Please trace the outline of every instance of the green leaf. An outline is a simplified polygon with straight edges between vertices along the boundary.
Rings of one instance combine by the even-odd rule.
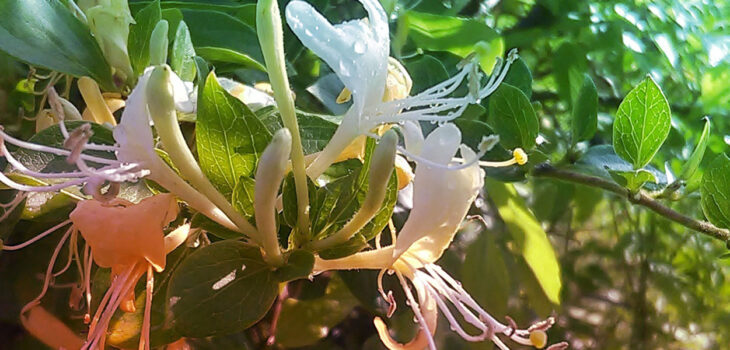
[[[710,164],[703,177],[700,190],[701,196],[701,203],[703,211],[708,220],[719,227],[726,228],[730,228],[730,158],[725,154],[721,154],[714,159]]]
[[[272,135],[258,118],[244,103],[227,93],[219,84],[214,73],[210,72],[204,87],[198,98],[198,110],[196,124],[197,150],[201,167],[213,184],[226,196],[230,197],[237,181],[242,176],[251,177],[261,154],[271,139]]]
[[[208,10],[186,9],[182,9],[184,19],[190,29],[193,44],[198,52],[200,47],[214,47],[228,49],[242,54],[251,58],[261,66],[263,66],[263,56],[259,45],[257,36],[254,29],[239,19],[222,12]]]
[[[651,77],[647,76],[639,85],[632,89],[619,106],[613,128],[613,146],[618,155],[632,164],[635,169],[641,168],[649,163],[661,146],[668,135],[671,125],[670,108],[667,100],[660,88]]]
[[[576,99],[573,104],[571,124],[572,134],[572,143],[575,144],[581,141],[590,140],[596,132],[597,127],[598,95],[595,85],[589,75],[585,74],[583,84],[580,89]]]
[[[179,75],[182,80],[192,82],[196,75],[196,68],[194,58],[196,54],[192,44],[188,28],[184,21],[181,21],[177,28],[171,51],[170,64],[173,71]]]
[[[558,88],[558,92],[562,100],[567,102],[571,108],[577,99],[578,92],[583,84],[583,76],[587,69],[587,60],[584,52],[578,45],[571,42],[564,42],[553,54],[553,73]]]
[[[590,147],[573,167],[581,172],[609,179],[613,179],[608,171],[630,171],[634,170],[631,164],[627,162],[616,154],[611,145],[599,145]],[[666,184],[667,180],[666,175],[653,167],[647,165],[646,170],[651,172],[657,180],[659,184]]]
[[[311,154],[323,150],[338,127],[339,122],[338,117],[308,113],[297,109],[296,114],[302,140],[302,146],[305,154]],[[281,121],[281,117],[275,106],[270,106],[259,109],[255,112],[272,134],[277,130],[284,127]]]
[[[518,88],[527,96],[528,100],[532,97],[532,82],[533,78],[530,70],[524,60],[519,56],[518,59],[512,63],[506,76],[503,82]]]
[[[489,123],[500,137],[500,143],[505,147],[511,149],[519,147],[529,150],[533,148],[536,144],[536,139],[539,129],[539,121],[526,95],[519,89],[510,85],[502,83],[499,87],[490,97],[489,102]]]
[[[35,0],[8,0],[0,2],[0,49],[17,58],[29,64],[76,76],[90,76],[100,84],[105,90],[116,90],[111,74],[111,69],[104,57],[101,50],[89,31],[88,27],[82,23],[59,1]]]
[[[275,275],[280,282],[285,282],[298,279],[307,278],[312,272],[314,264],[314,256],[311,252],[304,250],[295,250],[291,252],[287,258],[286,264],[276,270]]]
[[[235,209],[242,214],[253,224],[255,223],[254,219],[254,200],[255,180],[249,177],[241,176],[237,182],[233,190],[232,197],[232,203]]]
[[[559,264],[553,248],[545,232],[533,214],[527,207],[524,201],[517,193],[512,185],[499,182],[486,178],[486,191],[497,207],[501,217],[514,240],[517,250],[525,260],[536,278],[545,294],[553,304],[560,304],[561,277]]]
[[[638,191],[646,182],[656,183],[657,181],[656,177],[650,171],[643,169],[636,170],[624,171],[609,170],[611,177],[620,185],[628,189],[633,192]]]
[[[224,239],[239,239],[243,236],[241,233],[231,230],[221,225],[202,214],[198,213],[193,215],[191,222],[191,226],[194,228],[199,228],[205,230],[205,231],[214,235],[219,238]]]
[[[287,348],[301,347],[314,344],[328,334],[330,329],[344,320],[354,307],[358,304],[356,299],[350,292],[340,277],[335,273],[328,283],[324,296],[315,299],[301,300],[290,298],[284,302],[276,332],[276,339],[278,344]]]
[[[130,29],[128,44],[128,50],[132,66],[137,74],[141,74],[150,62],[150,40],[152,32],[157,24],[162,18],[161,10],[159,1],[155,0],[147,5],[134,16],[135,23]]]
[[[472,295],[479,304],[488,310],[496,319],[503,319],[507,314],[508,299],[511,293],[510,276],[501,251],[496,243],[493,232],[483,231],[476,240],[467,249],[466,256],[461,268],[462,281],[466,290]]]
[[[417,94],[449,78],[448,72],[441,61],[431,55],[425,54],[412,59],[408,59],[404,61],[404,65],[410,76],[419,78],[413,80],[411,95]]]
[[[684,163],[679,174],[678,179],[682,180],[687,181],[692,177],[698,168],[704,156],[707,145],[709,141],[710,129],[711,124],[709,118],[705,118],[705,124],[702,132],[695,148],[695,149],[689,158],[686,163]]]
[[[197,250],[187,257],[173,274],[166,296],[173,314],[172,321],[176,330],[183,336],[192,337],[203,337],[226,334],[244,330],[260,320],[267,312],[278,295],[278,282],[272,269],[263,261],[259,249],[237,241],[221,241]]]
[[[249,56],[231,49],[215,47],[198,47],[197,52],[199,55],[209,61],[213,62],[226,63],[235,65],[241,68],[251,68],[266,72],[266,67]]]
[[[498,57],[501,57],[504,51],[504,44],[501,37],[483,21],[477,19],[438,15],[411,11],[404,15],[409,29],[409,36],[420,49],[449,52],[464,58],[474,52],[478,52],[481,69],[490,75]]]

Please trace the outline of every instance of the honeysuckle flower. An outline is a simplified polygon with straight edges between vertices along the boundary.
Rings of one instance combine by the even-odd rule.
[[[552,323],[551,319],[521,331],[511,324],[505,325],[496,320],[473,300],[460,284],[435,264],[450,244],[468,210],[482,187],[484,174],[475,159],[479,155],[467,147],[461,144],[461,133],[454,124],[446,124],[436,128],[423,140],[421,153],[417,159],[413,187],[413,207],[393,245],[359,253],[343,258],[331,260],[315,259],[314,272],[348,269],[381,269],[381,277],[386,270],[393,271],[398,277],[420,325],[420,333],[408,344],[400,344],[391,338],[383,321],[376,318],[375,324],[384,343],[391,349],[409,349],[436,348],[432,335],[435,330],[438,309],[445,315],[454,331],[468,341],[481,341],[489,339],[501,349],[508,348],[497,335],[503,335],[520,344],[542,347],[543,343],[532,343],[530,333],[546,330]],[[452,311],[456,310],[463,320],[478,329],[478,334],[468,334]],[[458,150],[461,154],[462,167],[449,167]],[[394,307],[392,296],[383,292],[381,283],[380,292]],[[412,284],[417,294],[417,299],[413,294],[407,280]]]
[[[139,345],[139,349],[150,349],[149,339],[152,293],[154,286],[153,270],[159,273],[165,269],[166,256],[186,239],[190,230],[189,224],[182,225],[165,236],[163,230],[178,215],[178,207],[175,197],[170,194],[160,194],[144,199],[137,204],[120,199],[116,199],[105,203],[93,200],[80,201],[69,217],[74,227],[83,237],[90,248],[90,255],[98,266],[111,269],[111,285],[102,299],[94,316],[90,321],[88,337],[82,349],[103,349],[109,322],[115,311],[119,308],[127,312],[134,312],[134,288],[140,278],[146,274],[146,299]]]
[[[144,177],[154,181],[186,202],[193,208],[229,229],[240,230],[228,217],[234,210],[230,207],[227,214],[217,207],[218,203],[230,204],[225,200],[214,203],[208,197],[210,193],[203,194],[183,179],[169,166],[160,157],[157,152],[151,128],[150,104],[147,97],[150,92],[147,86],[153,69],[149,67],[141,77],[126,102],[120,123],[112,130],[116,145],[100,145],[88,143],[92,133],[88,123],[70,132],[66,128],[64,123],[58,123],[65,140],[64,145],[65,149],[26,142],[15,138],[0,130],[0,155],[6,158],[14,173],[32,177],[46,185],[32,186],[17,182],[4,174],[0,174],[0,182],[14,189],[29,192],[45,192],[56,191],[73,186],[83,186],[86,193],[100,200],[107,200],[114,197],[121,182],[135,182]],[[75,165],[78,170],[65,172],[47,173],[30,169],[15,158],[5,147],[6,142],[21,148],[66,157],[68,162]],[[165,93],[172,94],[174,110],[191,111],[190,91],[175,74],[171,72],[166,79]],[[109,111],[101,100],[101,95],[95,85],[81,82],[80,88],[98,97],[88,99],[100,102],[104,110]],[[86,154],[86,151],[104,151],[109,153],[109,157]],[[187,159],[189,167],[198,167],[194,160]],[[106,183],[110,184],[108,193],[101,193]],[[190,153],[185,144],[184,148],[178,147],[177,151]],[[186,164],[181,164],[175,166],[185,169]],[[153,105],[160,101],[152,100]],[[163,131],[158,127],[158,132]]]
[[[398,123],[410,120],[443,122],[451,120],[461,115],[468,105],[488,96],[493,92],[505,77],[510,65],[516,58],[516,51],[511,51],[504,65],[500,60],[485,85],[480,88],[481,74],[475,60],[465,60],[460,72],[453,77],[414,96],[383,102],[384,91],[388,81],[389,59],[388,55],[389,47],[388,17],[377,0],[360,0],[368,14],[367,20],[355,20],[333,25],[306,2],[296,0],[289,3],[286,9],[287,20],[292,30],[303,43],[329,65],[351,93],[353,102],[327,146],[307,168],[308,176],[316,178],[333,163],[347,146],[360,135],[368,134],[375,127],[382,124]],[[469,94],[459,97],[448,97],[469,77]]]

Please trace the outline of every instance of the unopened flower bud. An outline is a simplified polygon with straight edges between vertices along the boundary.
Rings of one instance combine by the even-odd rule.
[[[263,239],[264,258],[271,264],[277,266],[283,262],[279,247],[276,226],[276,203],[279,188],[287,171],[287,166],[291,150],[292,140],[291,134],[287,128],[282,128],[275,133],[272,140],[261,155],[256,173],[256,179],[254,197],[254,208],[257,228]]]
[[[151,35],[150,42],[150,65],[159,65],[167,63],[167,55],[169,43],[168,42],[168,33],[169,25],[166,20],[160,20],[155,27]]]

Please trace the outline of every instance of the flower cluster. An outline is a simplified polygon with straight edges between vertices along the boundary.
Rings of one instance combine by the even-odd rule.
[[[547,343],[545,331],[555,323],[551,318],[520,330],[509,318],[506,325],[496,320],[469,295],[461,285],[436,264],[452,241],[482,187],[485,175],[480,166],[501,167],[526,164],[527,156],[520,148],[514,150],[512,159],[497,163],[479,160],[499,139],[486,136],[476,150],[462,144],[461,131],[450,121],[462,114],[468,105],[487,97],[499,86],[517,56],[514,50],[485,77],[474,59],[466,59],[455,76],[411,97],[412,80],[403,66],[389,55],[388,19],[378,0],[361,0],[369,18],[333,25],[306,2],[294,0],[286,8],[286,20],[299,39],[334,70],[345,86],[336,102],[353,102],[324,150],[308,157],[307,175],[315,180],[334,163],[349,158],[364,158],[366,137],[379,140],[369,159],[367,191],[359,208],[342,227],[326,237],[302,243],[301,247],[315,253],[314,274],[332,270],[379,269],[379,292],[395,311],[395,299],[381,287],[384,273],[395,273],[421,328],[417,336],[406,345],[394,341],[381,317],[373,320],[381,340],[389,349],[436,349],[434,335],[440,310],[456,333],[469,342],[490,340],[501,349],[508,349],[503,339],[542,349]],[[111,269],[111,284],[94,313],[87,309],[88,336],[82,347],[86,349],[104,348],[108,325],[116,309],[134,312],[134,286],[146,274],[144,315],[140,333],[140,349],[149,349],[150,318],[154,273],[164,271],[167,255],[192,233],[188,223],[163,233],[179,214],[178,200],[226,228],[243,234],[249,243],[260,248],[264,261],[276,269],[286,264],[286,253],[280,245],[277,219],[281,206],[281,189],[284,178],[296,162],[295,149],[302,150],[297,129],[288,127],[277,130],[256,163],[253,205],[254,225],[207,178],[184,139],[178,120],[178,113],[196,114],[196,92],[191,83],[183,82],[166,64],[166,24],[161,22],[153,33],[156,64],[145,69],[126,99],[104,98],[93,79],[81,78],[78,84],[89,109],[82,115],[50,89],[51,114],[64,138],[61,148],[18,140],[0,129],[0,155],[6,159],[12,170],[0,174],[0,182],[22,193],[4,208],[6,214],[21,203],[28,192],[58,191],[81,186],[88,197],[81,198],[68,219],[26,242],[1,248],[15,251],[68,226],[50,261],[41,295],[23,309],[24,322],[31,329],[36,319],[49,318],[38,306],[53,277],[65,272],[76,259],[81,277],[78,293],[84,295],[87,308],[91,308],[91,264]],[[389,179],[396,170],[400,188],[412,185],[413,205],[407,220],[398,233],[390,222],[391,244],[383,247],[377,237],[374,248],[329,261],[316,254],[349,241],[371,221],[383,206]],[[8,150],[8,145],[65,158],[75,171],[49,172],[30,169]],[[220,83],[233,95],[257,108],[282,102],[282,84],[271,82],[276,100],[266,93],[223,78]],[[83,10],[95,26],[126,26],[131,21],[124,5],[120,15],[110,12],[121,4],[107,0]],[[157,194],[133,203],[117,197],[122,183],[144,179],[156,182],[169,193]],[[114,145],[92,143],[93,125],[88,122],[68,131],[66,120],[83,119],[113,129]],[[126,32],[118,29],[112,37],[94,33],[105,51],[126,55]],[[54,263],[67,240],[70,260],[60,272],[54,272]],[[117,59],[113,68],[127,78],[132,74],[127,60]],[[425,136],[420,121],[438,124]],[[118,126],[111,109],[124,107]],[[462,96],[453,96],[465,81],[469,92]],[[551,346],[551,350],[566,348],[564,342]],[[472,334],[463,327],[464,322],[477,330]],[[86,243],[82,253],[78,249],[81,238]],[[299,173],[306,180],[303,164]],[[404,138],[401,147],[397,129]]]

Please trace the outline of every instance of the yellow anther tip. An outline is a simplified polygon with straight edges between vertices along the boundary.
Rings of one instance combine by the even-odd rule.
[[[520,148],[517,148],[513,150],[513,156],[517,164],[522,165],[526,164],[528,160],[528,156],[524,150]]]
[[[540,349],[544,348],[547,344],[547,335],[545,331],[539,330],[535,330],[530,333],[529,338],[532,345],[536,348]]]

